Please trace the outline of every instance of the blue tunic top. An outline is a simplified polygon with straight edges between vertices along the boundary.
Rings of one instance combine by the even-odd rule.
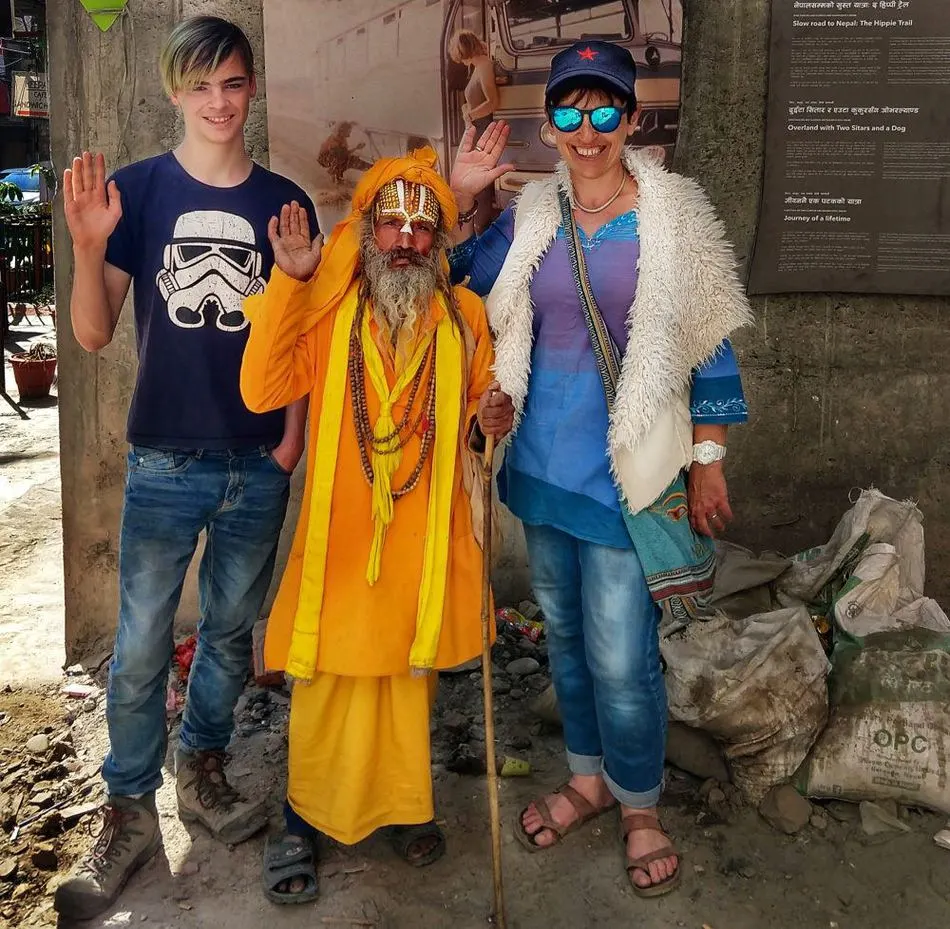
[[[618,548],[632,547],[621,513],[619,494],[610,473],[608,445],[609,412],[581,304],[575,285],[563,229],[559,230],[530,285],[533,313],[532,371],[521,424],[509,448],[499,480],[499,495],[517,517],[527,524],[552,526],[583,540]],[[579,230],[595,300],[612,338],[621,353],[627,348],[627,316],[636,292],[640,245],[637,212],[631,211],[608,222],[591,237]],[[748,413],[734,352],[726,339],[712,360],[693,372],[690,406],[693,423],[727,424],[745,422]],[[482,236],[468,240],[449,254],[454,282],[469,277],[468,287],[485,296],[498,277],[514,235],[514,213],[510,206]]]

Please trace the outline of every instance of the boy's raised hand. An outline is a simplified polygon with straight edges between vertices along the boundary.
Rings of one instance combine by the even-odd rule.
[[[85,151],[82,156],[74,158],[71,169],[65,169],[63,183],[65,216],[75,249],[105,248],[109,238],[122,216],[121,197],[115,182],[110,180],[107,188],[104,156],[100,153],[94,155]]]

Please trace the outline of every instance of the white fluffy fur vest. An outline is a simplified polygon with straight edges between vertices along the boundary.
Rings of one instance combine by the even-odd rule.
[[[667,171],[651,152],[626,148],[623,162],[640,187],[638,209],[640,248],[638,288],[627,318],[629,340],[623,360],[616,403],[611,413],[609,443],[613,473],[634,513],[649,505],[692,459],[688,401],[692,370],[712,357],[720,343],[735,329],[752,322],[751,309],[737,275],[734,256],[707,196],[695,181]],[[496,336],[496,375],[503,390],[512,397],[519,424],[527,394],[531,363],[533,310],[529,286],[561,224],[558,187],[571,194],[570,175],[562,162],[552,177],[525,185],[516,204],[515,237],[498,278],[486,302],[490,324]]]

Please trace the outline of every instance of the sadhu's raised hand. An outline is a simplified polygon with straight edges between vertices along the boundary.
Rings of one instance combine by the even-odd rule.
[[[279,217],[272,217],[268,225],[268,236],[272,246],[276,264],[287,275],[300,281],[306,281],[311,278],[319,264],[323,240],[322,234],[311,239],[307,211],[296,202],[282,206]]]
[[[64,171],[63,183],[65,216],[74,247],[81,250],[96,248],[104,250],[110,236],[115,229],[122,216],[121,197],[115,182],[111,181],[106,185],[105,159],[103,155],[84,152],[82,156],[73,159],[72,167]]]
[[[504,152],[511,129],[504,120],[491,123],[476,141],[477,128],[469,126],[462,138],[450,177],[450,187],[463,208],[499,178],[516,167],[510,163],[499,163]]]

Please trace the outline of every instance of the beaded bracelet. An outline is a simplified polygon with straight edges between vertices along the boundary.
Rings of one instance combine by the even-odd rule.
[[[470,210],[460,213],[458,217],[458,225],[460,229],[465,225],[473,220],[478,211],[477,201]]]

